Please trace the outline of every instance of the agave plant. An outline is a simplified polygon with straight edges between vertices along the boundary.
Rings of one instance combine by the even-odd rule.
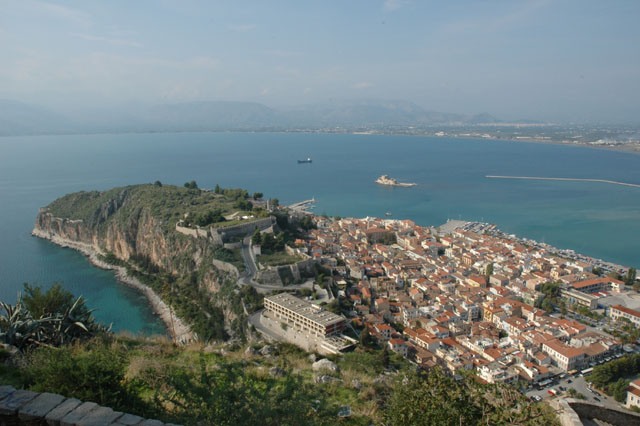
[[[109,332],[112,326],[106,327],[101,324],[97,323],[92,315],[93,310],[87,310],[84,305],[84,298],[78,297],[73,304],[62,312],[57,314],[53,319],[50,330],[51,334],[47,336],[50,343],[57,346],[66,344],[79,339],[89,338],[103,332]]]
[[[97,323],[92,315],[92,311],[85,308],[83,297],[78,297],[71,306],[61,312],[51,315],[44,315],[38,319],[34,319],[29,311],[23,304],[20,295],[15,306],[0,301],[0,341],[15,346],[20,350],[31,345],[49,345],[58,346],[70,343],[76,340],[83,340],[104,332],[109,332],[111,328]]]
[[[36,339],[40,333],[41,322],[33,319],[28,311],[21,302],[20,296],[15,306],[0,301],[0,341],[7,344],[13,345],[19,349],[23,348]]]

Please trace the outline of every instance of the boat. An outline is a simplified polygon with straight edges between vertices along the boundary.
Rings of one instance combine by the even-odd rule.
[[[392,216],[392,212],[387,212],[386,211],[385,216],[389,217]]]
[[[311,157],[307,157],[306,159],[302,160],[297,160],[298,164],[308,163],[312,163],[312,161]]]
[[[383,175],[378,178],[375,182],[381,185],[391,186],[404,187],[411,187],[416,186],[416,183],[406,183],[398,182],[395,178],[391,178],[387,175]]]

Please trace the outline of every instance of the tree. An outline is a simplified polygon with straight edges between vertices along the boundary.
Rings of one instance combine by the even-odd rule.
[[[493,263],[489,263],[486,268],[486,269],[485,273],[487,282],[488,282],[494,271],[494,265]]]
[[[365,347],[368,347],[373,344],[373,340],[370,334],[368,327],[365,326],[365,327],[360,334],[359,339],[361,345]]]
[[[158,187],[162,187],[162,183],[158,180],[157,179],[154,183],[154,186]]]
[[[637,271],[634,267],[630,267],[627,272],[626,277],[625,275],[624,281],[626,285],[632,286],[635,284],[636,280]]]
[[[47,316],[52,316],[56,314],[61,313],[73,306],[75,299],[74,295],[70,292],[64,289],[60,283],[56,282],[44,293],[41,286],[30,286],[26,281],[23,285],[24,293],[22,297],[22,301],[27,309],[35,319]],[[77,309],[77,312],[88,312],[83,300]]]
[[[190,189],[198,189],[198,186],[195,180],[193,180],[189,182],[185,182],[184,187]]]
[[[215,186],[214,193],[217,194],[221,194],[222,192],[222,191],[221,187],[217,184]]]
[[[263,197],[263,193],[259,192],[254,192],[253,197],[254,200],[257,200],[262,198]]]
[[[275,197],[271,199],[270,202],[273,207],[277,207],[279,206],[279,202],[278,198],[275,198]]]
[[[262,242],[262,236],[260,230],[256,228],[251,238],[251,244],[254,245],[260,245]]]
[[[503,385],[481,384],[467,374],[460,381],[446,375],[436,368],[428,373],[416,373],[400,378],[396,381],[383,413],[386,424],[401,425],[484,425],[488,424],[495,425],[519,424],[536,425],[558,424],[554,414],[546,405],[533,403],[517,389]]]

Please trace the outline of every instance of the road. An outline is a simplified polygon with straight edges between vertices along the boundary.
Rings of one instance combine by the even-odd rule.
[[[572,388],[586,397],[585,401],[592,403],[601,404],[608,408],[622,410],[626,410],[623,404],[619,403],[612,397],[610,397],[600,391],[596,394],[590,390],[584,378],[579,376],[574,377],[567,377],[564,379],[560,380],[555,384],[548,386],[541,390],[532,390],[525,393],[529,398],[535,395],[537,395],[544,399],[553,397],[547,391],[553,388],[558,391],[560,395],[569,395],[565,392],[560,392],[559,389],[560,386],[564,387],[568,389]]]

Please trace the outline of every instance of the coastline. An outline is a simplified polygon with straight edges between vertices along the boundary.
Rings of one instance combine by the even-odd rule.
[[[430,137],[435,139],[443,137],[428,133],[414,133],[392,132],[378,130],[366,131],[368,132],[346,130],[342,131],[317,131],[301,129],[281,130],[270,130],[263,129],[254,131],[242,130],[219,130],[169,131],[165,132],[149,131],[100,132],[78,132],[19,134],[0,134],[0,138],[24,137],[59,136],[77,136],[139,134],[212,134],[235,133],[264,133],[287,134],[297,133],[304,134],[344,134],[378,136]],[[626,144],[616,145],[597,145],[587,142],[564,141],[533,138],[513,139],[493,136],[487,137],[478,136],[446,135],[445,137],[456,139],[483,140],[489,140],[521,143],[519,142],[570,146],[605,150],[632,153],[640,155],[640,146]]]
[[[117,281],[122,284],[135,289],[146,297],[154,313],[159,316],[165,325],[168,333],[176,343],[186,343],[195,340],[195,336],[188,325],[173,313],[169,306],[149,287],[138,280],[138,279],[127,274],[126,268],[106,263],[98,258],[99,253],[91,245],[70,240],[61,237],[39,229],[34,228],[30,235],[40,238],[45,239],[59,246],[76,250],[85,255],[93,266],[106,270],[114,270]]]

